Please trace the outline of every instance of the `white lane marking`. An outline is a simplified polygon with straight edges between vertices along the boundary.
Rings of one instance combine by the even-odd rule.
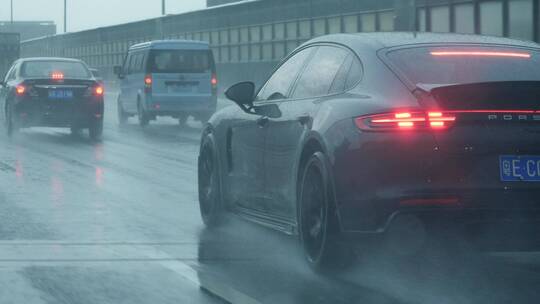
[[[233,288],[224,282],[221,282],[213,276],[203,271],[198,271],[185,262],[171,259],[170,255],[160,250],[153,248],[155,250],[143,252],[150,258],[160,260],[158,264],[176,273],[200,287],[202,287],[217,296],[233,304],[260,304],[262,303],[249,296]]]
[[[77,242],[59,241],[0,241],[0,268],[9,269],[14,269],[37,265],[49,265],[56,266],[60,265],[89,266],[118,263],[150,263],[159,265],[175,273],[196,287],[201,287],[213,294],[233,304],[262,304],[259,301],[235,289],[224,280],[220,280],[217,276],[196,268],[188,263],[196,264],[198,259],[196,249],[199,244],[192,242],[130,242],[120,241],[103,242],[81,241]],[[157,247],[169,248],[179,250],[180,254],[171,255]]]

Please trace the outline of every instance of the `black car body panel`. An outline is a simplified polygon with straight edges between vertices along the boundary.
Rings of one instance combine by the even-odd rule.
[[[539,220],[540,200],[540,182],[504,182],[500,180],[499,163],[501,155],[540,155],[540,126],[533,119],[537,106],[530,111],[528,121],[521,121],[519,114],[511,111],[520,108],[502,107],[504,111],[491,113],[495,108],[480,107],[488,111],[454,113],[457,117],[455,125],[447,130],[440,131],[396,132],[374,132],[362,130],[354,123],[356,118],[374,114],[401,111],[428,111],[424,97],[434,98],[431,90],[425,89],[419,93],[419,87],[408,83],[381,55],[390,48],[418,46],[471,46],[516,48],[539,51],[539,46],[533,43],[500,38],[445,34],[376,33],[355,35],[334,35],[317,38],[304,44],[288,58],[305,48],[329,45],[344,49],[358,57],[363,71],[361,81],[348,90],[318,97],[263,102],[276,104],[282,113],[281,117],[271,118],[246,113],[234,106],[227,107],[214,115],[207,125],[208,131],[214,134],[221,166],[222,197],[229,210],[251,210],[256,221],[293,233],[297,224],[297,186],[299,170],[306,152],[315,149],[325,153],[332,170],[332,191],[342,231],[352,233],[383,232],[399,214],[414,214],[426,221],[447,217],[458,220],[460,224],[491,220],[502,221],[509,219]],[[283,229],[274,222],[287,223],[289,229]],[[447,110],[439,100],[437,110]],[[488,115],[500,115],[496,122]],[[511,121],[505,120],[504,115],[513,115]]]

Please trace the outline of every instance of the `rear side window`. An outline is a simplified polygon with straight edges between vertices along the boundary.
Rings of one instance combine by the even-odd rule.
[[[143,71],[143,65],[144,57],[144,53],[135,53],[130,56],[131,58],[130,62],[129,67],[128,73],[130,74],[139,73]]]
[[[90,72],[86,66],[79,62],[57,61],[29,61],[23,63],[21,69],[21,77],[38,78],[49,78],[53,72],[58,72],[63,74],[64,78],[85,79],[91,78]]]
[[[433,47],[424,47],[401,49],[389,52],[387,56],[401,74],[413,84],[459,84],[504,81],[540,81],[540,52],[516,48],[456,46],[444,47]]]
[[[349,90],[361,80],[363,76],[363,70],[362,66],[354,54],[349,54],[342,65],[335,78],[329,93],[333,94],[343,92]]]
[[[148,70],[152,73],[210,73],[215,70],[214,65],[213,57],[210,50],[151,50],[148,62]]]
[[[323,96],[328,94],[337,75],[349,54],[346,50],[337,47],[321,46],[314,55],[298,80],[295,91],[292,97],[295,98],[303,98],[319,96]],[[345,79],[337,81],[345,82]]]

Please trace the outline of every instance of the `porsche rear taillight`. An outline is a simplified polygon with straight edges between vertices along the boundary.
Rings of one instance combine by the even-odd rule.
[[[456,122],[456,116],[450,113],[440,112],[436,111],[430,112],[414,111],[412,112],[397,112],[369,115],[356,118],[355,123],[359,129],[367,131],[393,131],[416,130],[442,130],[450,128]]]

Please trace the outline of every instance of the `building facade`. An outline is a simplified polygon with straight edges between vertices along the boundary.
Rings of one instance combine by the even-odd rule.
[[[9,21],[0,21],[0,32],[19,33],[21,40],[26,40],[46,36],[56,35],[56,24],[52,21],[15,21],[12,23]]]

